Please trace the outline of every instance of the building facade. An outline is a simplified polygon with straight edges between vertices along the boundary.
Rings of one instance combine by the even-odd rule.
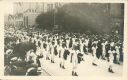
[[[13,26],[19,28],[24,26],[26,28],[32,26],[36,24],[35,20],[38,15],[42,13],[45,13],[61,6],[61,4],[59,3],[43,3],[35,2],[37,3],[33,2],[15,2],[13,6],[14,10],[13,8],[13,15],[5,15],[5,24],[9,26]]]

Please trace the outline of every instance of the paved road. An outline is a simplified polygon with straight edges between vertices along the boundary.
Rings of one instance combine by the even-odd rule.
[[[107,61],[101,60],[97,61],[99,62],[99,65],[95,67],[95,66],[92,65],[92,63],[93,57],[90,55],[85,55],[84,59],[86,60],[84,61],[83,61],[79,64],[78,65],[78,70],[77,68],[79,76],[88,76],[86,77],[91,76],[103,77],[107,78],[112,76],[116,78],[117,77],[122,77],[122,73],[123,65],[119,65],[115,64],[114,63],[113,68],[115,72],[114,74],[110,73],[107,71],[109,63]],[[59,60],[57,56],[55,59],[55,63],[54,64],[49,61],[50,60],[46,60],[43,58],[44,59],[40,59],[43,70],[44,69],[49,73],[50,73],[51,76],[73,76],[71,75],[72,69],[72,65],[69,61],[69,59],[66,60],[68,61],[65,61],[65,65],[66,69],[62,69],[59,67],[60,59]],[[43,73],[45,72],[43,72],[42,75],[44,75]],[[67,57],[69,58],[71,57]],[[117,80],[119,80],[118,78]]]
[[[41,69],[41,71],[37,71],[41,73],[41,76],[51,76],[51,74],[47,71],[45,69]]]

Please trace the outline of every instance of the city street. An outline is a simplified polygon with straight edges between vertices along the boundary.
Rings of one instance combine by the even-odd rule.
[[[121,78],[123,68],[122,64],[120,65],[114,64],[113,68],[115,72],[116,73],[110,73],[107,71],[108,67],[108,65],[109,63],[105,61],[101,60],[98,61],[100,62],[98,66],[93,66],[91,62],[92,62],[93,58],[91,55],[85,55],[84,58],[85,56],[85,61],[83,61],[79,64],[78,65],[78,75],[81,76],[85,76],[89,77],[90,75],[90,77],[94,76],[101,77],[101,76],[106,78],[109,77],[113,76],[113,77],[117,78],[117,80],[121,79],[118,77],[120,76]],[[66,69],[61,69],[59,66],[59,57],[58,59],[56,56],[55,63],[51,63],[50,61],[44,59],[44,58],[40,60],[42,65],[42,68],[46,70],[50,75],[55,76],[71,76],[72,74],[71,75],[72,69],[72,65],[69,61],[68,59],[65,63],[66,67]],[[43,72],[41,75],[45,75]]]
[[[51,3],[41,3],[39,2],[35,3],[27,2],[29,3],[23,2],[17,2],[12,5],[14,9],[13,13],[7,14],[4,15],[5,24],[4,29],[4,66],[5,68],[4,75],[10,76],[13,75],[17,76],[21,75],[26,76],[57,76],[57,77],[61,76],[65,76],[70,77],[74,76],[90,78],[95,78],[98,80],[102,80],[101,77],[110,80],[120,80],[123,76],[124,56],[125,52],[123,52],[124,46],[124,42],[123,44],[124,38],[124,3],[102,3],[104,4],[98,3],[63,3],[59,2]]]

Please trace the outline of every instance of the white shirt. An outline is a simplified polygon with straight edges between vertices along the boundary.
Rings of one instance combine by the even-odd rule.
[[[60,57],[63,58],[63,56],[65,49],[63,48],[59,48],[61,49],[60,52]]]
[[[93,53],[94,55],[96,53],[97,47],[92,47]]]
[[[116,53],[119,54],[120,53],[119,49],[121,48],[117,46],[115,47],[116,49]]]
[[[72,50],[73,56],[72,57],[72,61],[78,60],[77,59],[77,57],[78,51]]]
[[[104,53],[105,51],[105,43],[102,43],[102,49]]]
[[[114,46],[114,42],[110,42],[112,43],[109,45]]]

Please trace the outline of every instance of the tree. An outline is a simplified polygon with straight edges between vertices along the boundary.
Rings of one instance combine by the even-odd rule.
[[[39,24],[38,28],[45,29],[46,29],[50,30],[52,27],[54,23],[53,22],[53,17],[52,19],[53,13],[52,11],[45,13],[41,13],[38,17],[37,15],[36,22],[38,24]]]
[[[53,10],[46,13],[43,13],[39,15],[36,19],[36,23],[40,25],[39,26],[38,28],[43,29],[52,30],[54,26],[55,25],[62,26],[61,30],[64,31],[70,31],[74,32],[79,31],[82,29],[78,27],[82,26],[81,25],[79,21],[79,18],[78,18],[74,16],[69,15],[63,8],[58,8],[57,12],[55,14],[55,11]]]
[[[27,52],[32,49],[33,49],[35,53],[36,51],[36,45],[33,43],[28,42],[25,42],[17,44],[14,46],[13,52],[15,57],[19,57],[23,59],[24,60]]]
[[[110,6],[110,5],[106,3],[107,4],[96,4],[98,3],[92,4],[87,5],[89,4],[76,3],[78,4],[74,3],[69,3],[71,4],[66,4],[59,8],[57,8],[57,11],[53,10],[46,13],[43,13],[38,16],[36,20],[36,22],[41,26],[38,28],[43,28],[45,29],[52,30],[54,26],[54,25],[58,25],[62,27],[61,29],[62,31],[75,32],[85,32],[90,31],[90,32],[95,34],[96,33],[104,33],[111,34],[112,30],[111,32],[113,25],[110,23],[114,23],[112,19],[112,17],[114,16],[110,15],[110,10],[108,10],[108,6]]]

